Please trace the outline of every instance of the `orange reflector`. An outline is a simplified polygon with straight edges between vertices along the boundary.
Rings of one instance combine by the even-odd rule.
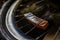
[[[47,21],[43,19],[39,18],[31,13],[31,12],[24,14],[25,19],[27,19],[29,23],[30,23],[37,27],[38,28],[45,30],[46,29],[48,25],[48,21]]]

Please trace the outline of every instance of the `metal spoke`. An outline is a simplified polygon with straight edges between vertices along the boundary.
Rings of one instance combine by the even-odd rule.
[[[14,17],[20,17],[24,15],[22,15],[17,15]]]
[[[17,23],[25,18],[23,17],[17,21],[15,22]]]
[[[45,0],[41,0],[35,3],[33,4],[37,4],[36,5],[44,1]]]
[[[37,27],[33,27],[33,28],[26,32],[25,34],[27,34],[31,32],[32,30],[36,28]]]
[[[28,25],[30,25],[28,24],[20,27],[18,28],[21,29],[27,26]]]
[[[21,29],[24,27],[22,26],[20,27],[18,28]]]
[[[54,40],[55,40],[58,34],[59,34],[60,28],[60,27],[59,27],[53,39]]]
[[[44,34],[43,32],[43,34],[38,36],[37,38],[36,36],[36,40],[37,40],[47,33],[46,31]]]

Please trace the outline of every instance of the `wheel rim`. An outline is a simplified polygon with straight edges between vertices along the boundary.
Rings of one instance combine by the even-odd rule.
[[[18,31],[18,28],[17,30],[16,25],[14,19],[14,13],[16,9],[17,9],[19,5],[22,1],[23,0],[16,0],[18,1],[14,1],[16,2],[12,4],[14,5],[12,5],[7,13],[5,22],[6,24],[6,26],[8,30],[12,35],[13,36],[17,39],[20,40],[20,39],[24,40],[27,39],[25,40],[31,39],[33,39],[25,35],[24,34],[22,31]],[[37,40],[40,36],[36,38]],[[45,32],[44,34],[46,34]],[[23,36],[25,37],[22,37]]]

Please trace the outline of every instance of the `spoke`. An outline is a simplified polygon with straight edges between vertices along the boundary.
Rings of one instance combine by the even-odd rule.
[[[36,28],[37,27],[33,27],[33,28],[26,32],[25,34],[27,34],[31,32],[32,30]]]
[[[59,34],[60,28],[60,27],[59,27],[53,39],[54,40],[55,40],[58,34]]]
[[[47,33],[46,31],[44,34],[43,32],[43,34],[38,36],[37,38],[36,36],[36,40],[37,40]]]
[[[15,22],[17,23],[25,18],[23,17],[17,21]]]
[[[21,29],[24,27],[22,26],[20,27],[18,28]]]
[[[46,5],[43,5],[39,7],[32,11],[32,13],[36,13],[44,9],[45,7],[44,6]]]
[[[30,25],[28,24],[20,27],[18,28],[21,29],[27,26],[28,25]]]
[[[45,0],[41,0],[33,4],[37,4],[35,5],[39,4]]]
[[[22,15],[17,15],[14,17],[20,17],[24,15]]]

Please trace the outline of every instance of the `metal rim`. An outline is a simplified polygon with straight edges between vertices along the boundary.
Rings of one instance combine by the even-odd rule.
[[[22,32],[20,33],[16,30],[15,25],[13,23],[13,17],[12,19],[13,15],[14,10],[18,7],[15,6],[18,6],[20,4],[22,0],[17,0],[10,8],[8,12],[7,11],[6,21],[5,19],[6,26],[8,30],[12,35],[13,36],[17,39],[20,40],[21,39],[23,40],[27,39],[25,40],[29,39],[31,38],[29,38],[24,36],[23,34],[22,36]],[[21,37],[23,36],[25,37]]]
[[[0,25],[0,29],[1,33],[5,39],[10,40],[10,39],[14,39],[16,38],[12,37],[11,36],[7,29],[6,30],[5,20],[5,16],[7,11],[12,3],[11,1],[6,1],[3,5],[0,12],[0,20],[1,18]],[[9,4],[9,5],[8,6],[8,4]],[[10,35],[10,36],[9,37],[9,35]]]

